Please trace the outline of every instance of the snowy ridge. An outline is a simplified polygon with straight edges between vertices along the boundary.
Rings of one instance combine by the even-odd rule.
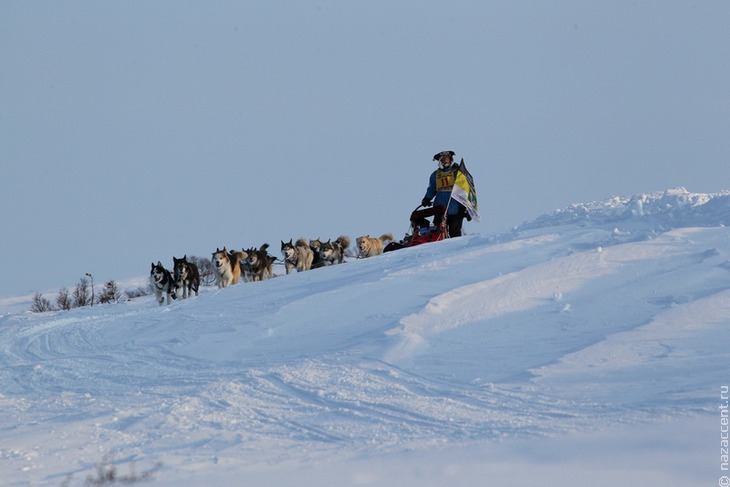
[[[683,188],[674,188],[665,191],[641,194],[628,197],[614,197],[604,201],[578,204],[574,204],[515,227],[518,231],[562,225],[590,225],[615,224],[642,225],[646,228],[650,227],[658,231],[685,226],[716,226],[730,224],[730,191],[712,194],[700,193],[692,193]]]
[[[672,191],[575,206],[517,227],[509,236],[470,236],[406,249],[341,265],[223,289],[205,288],[199,297],[160,307],[151,299],[37,315],[13,312],[0,315],[0,472],[8,485],[59,485],[68,474],[78,486],[103,456],[112,455],[120,470],[134,462],[140,469],[162,462],[155,485],[191,485],[248,481],[253,485],[300,485],[307,467],[344,470],[347,480],[315,475],[311,485],[387,485],[389,480],[368,469],[367,477],[358,476],[362,462],[469,447],[491,449],[500,442],[581,435],[629,424],[637,427],[663,421],[703,421],[717,411],[718,393],[730,354],[730,230],[722,225],[728,217],[728,194],[706,195]],[[463,485],[482,485],[483,479],[469,474],[486,459],[473,459],[455,472],[444,470],[424,478],[402,479],[398,485],[440,485],[455,480]],[[684,468],[669,476],[649,467],[649,485],[700,485],[709,469]],[[558,469],[554,485],[579,485]]]

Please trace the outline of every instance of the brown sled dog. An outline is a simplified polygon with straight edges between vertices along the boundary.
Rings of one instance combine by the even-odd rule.
[[[356,238],[356,243],[358,251],[358,257],[363,258],[371,257],[373,256],[382,254],[383,250],[384,242],[393,240],[392,234],[383,234],[380,238],[371,237],[368,235]]]
[[[216,252],[212,253],[212,262],[216,277],[217,286],[221,288],[238,283],[241,273],[241,261],[245,255],[240,251],[227,251],[225,247],[222,250],[217,248]]]

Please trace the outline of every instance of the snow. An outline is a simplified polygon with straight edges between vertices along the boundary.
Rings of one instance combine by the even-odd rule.
[[[730,193],[698,194],[676,189],[571,206],[517,226],[509,234],[475,235],[405,249],[361,261],[351,257],[346,264],[223,289],[204,288],[198,297],[159,307],[150,296],[118,304],[39,314],[28,313],[28,296],[0,301],[0,473],[6,486],[81,485],[99,469],[113,465],[120,477],[137,478],[149,470],[151,485],[403,485],[716,485],[721,475],[721,387],[730,383],[730,229]],[[137,289],[145,277],[123,284]]]

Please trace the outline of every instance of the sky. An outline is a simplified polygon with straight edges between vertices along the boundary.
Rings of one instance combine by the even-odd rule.
[[[476,1],[424,1],[216,2],[0,2],[0,297],[70,287],[88,272],[99,282],[146,275],[153,260],[171,266],[173,256],[208,256],[218,248],[245,248],[268,242],[277,253],[281,239],[392,234],[400,239],[408,228],[408,216],[424,195],[436,151],[454,150],[474,175],[482,221],[465,224],[466,233],[493,234],[568,204],[682,186],[699,193],[728,189],[730,145],[726,123],[730,118],[729,3],[716,1],[506,2]]]

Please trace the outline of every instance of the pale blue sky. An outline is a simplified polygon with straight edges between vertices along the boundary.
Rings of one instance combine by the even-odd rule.
[[[729,189],[730,121],[730,2],[724,1],[452,1],[174,2],[0,2],[0,270],[0,297],[72,286],[88,271],[99,281],[147,275],[150,261],[171,263],[173,255],[208,255],[218,247],[250,247],[268,241],[277,253],[280,240],[392,232],[399,239],[408,228],[408,216],[423,196],[436,152],[449,148],[465,159],[477,184],[482,222],[466,224],[467,233],[492,234],[568,204],[683,186],[700,193]]]

